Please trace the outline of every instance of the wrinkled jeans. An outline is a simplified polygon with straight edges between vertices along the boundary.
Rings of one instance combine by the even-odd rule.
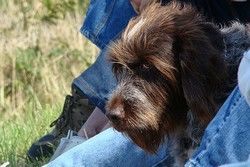
[[[117,37],[126,25],[129,19],[135,15],[135,14],[128,0],[91,0],[89,8],[81,32],[101,49],[101,53],[94,64],[73,81],[72,85],[77,86],[95,105],[104,110],[105,103],[110,93],[117,83],[111,71],[111,65],[106,59],[105,49],[109,42]],[[218,166],[224,164],[241,162],[247,160],[250,153],[250,109],[244,99],[240,94],[239,89],[236,88],[221,108],[216,116],[209,125],[206,130],[200,146],[185,166]],[[119,167],[136,166],[142,167],[153,166],[167,166],[171,161],[168,151],[168,143],[164,143],[159,149],[156,155],[152,155],[148,154],[135,145],[126,137],[120,133],[110,128],[90,139],[78,146],[63,154],[47,165],[52,167],[63,166],[85,166],[89,167],[94,166],[115,166]],[[239,166],[244,163],[234,164]],[[249,164],[247,161],[243,164]]]
[[[201,144],[192,157],[185,165],[187,167],[191,166],[200,167],[210,167],[218,166],[224,164],[241,162],[247,160],[250,154],[250,108],[246,102],[243,96],[241,96],[238,86],[232,93],[220,109],[214,119],[210,123],[206,129],[202,139]]]
[[[206,129],[200,146],[189,161],[185,165],[185,167],[213,167],[225,164],[236,163],[232,167],[250,166],[250,161],[247,162],[250,153],[250,108],[240,93],[238,87],[236,87]],[[155,155],[148,154],[134,144],[127,138],[120,133],[111,128],[110,128],[63,154],[53,161],[46,165],[49,167],[97,167],[135,167],[168,166],[171,162],[168,151],[168,143],[163,144]],[[225,165],[224,167],[230,167],[231,165]],[[237,162],[247,161],[243,163],[239,163]]]

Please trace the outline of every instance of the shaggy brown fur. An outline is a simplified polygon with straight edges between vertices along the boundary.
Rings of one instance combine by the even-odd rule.
[[[217,27],[210,23],[204,21],[203,17],[195,10],[190,6],[177,3],[172,3],[166,6],[162,6],[157,3],[153,3],[148,7],[137,17],[131,20],[120,38],[111,45],[109,51],[109,58],[113,64],[113,69],[118,81],[118,85],[111,97],[107,105],[107,114],[115,129],[126,134],[138,145],[142,148],[154,154],[158,147],[167,137],[184,133],[182,129],[187,129],[190,123],[191,116],[194,124],[202,131],[213,117],[221,103],[225,98],[228,87],[226,81],[227,75],[227,71],[224,59],[224,46],[223,37]]]

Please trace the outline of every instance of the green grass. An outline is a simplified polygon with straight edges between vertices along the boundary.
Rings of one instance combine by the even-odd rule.
[[[8,161],[10,162],[10,166],[39,166],[48,160],[46,160],[35,163],[30,162],[26,157],[26,152],[28,147],[40,136],[45,134],[50,131],[49,126],[50,122],[57,117],[58,111],[60,111],[61,105],[59,104],[53,106],[47,105],[40,107],[34,105],[31,103],[27,105],[27,111],[24,116],[13,118],[11,120],[5,121],[0,130],[1,137],[0,138],[0,162],[2,163]]]
[[[10,162],[10,166],[39,166],[48,160],[41,161],[37,164],[29,162],[26,158],[26,152],[29,147],[36,139],[50,131],[49,125],[58,116],[61,111],[65,95],[69,93],[72,80],[88,67],[93,62],[98,51],[90,42],[83,38],[79,31],[88,2],[83,0],[24,0],[20,1],[14,0],[0,0],[0,64],[0,165],[7,161]]]

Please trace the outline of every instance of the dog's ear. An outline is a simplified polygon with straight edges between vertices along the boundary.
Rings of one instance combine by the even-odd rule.
[[[208,123],[214,115],[218,107],[215,101],[215,97],[216,92],[221,91],[225,77],[226,77],[226,68],[224,60],[224,46],[223,37],[220,32],[218,28],[213,24],[202,21],[197,20],[197,22],[183,23],[183,25],[180,19],[177,24],[177,28],[176,37],[173,46],[174,53],[178,60],[179,71],[181,80],[181,84],[183,89],[184,96],[189,107],[201,123]]]
[[[149,47],[153,53],[159,53],[157,54],[153,54],[148,61],[164,76],[166,80],[170,81],[171,87],[176,88],[178,84],[182,85],[182,91],[185,97],[187,103],[192,112],[196,115],[201,122],[208,123],[215,113],[217,106],[214,96],[218,90],[221,92],[220,88],[225,87],[224,83],[226,75],[226,69],[224,59],[224,46],[223,37],[218,27],[211,23],[206,22],[196,9],[189,5],[173,1],[165,7],[163,7],[158,4],[154,4],[145,10],[141,15],[149,24],[146,26],[148,31],[147,38],[151,40],[143,43],[161,44],[160,46],[156,45]],[[148,15],[153,16],[151,20]]]

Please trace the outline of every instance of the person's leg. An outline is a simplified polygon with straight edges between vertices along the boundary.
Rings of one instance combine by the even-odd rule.
[[[226,164],[219,167],[250,167],[250,156],[249,159],[247,161],[234,163],[228,164]]]
[[[238,86],[232,93],[221,108],[215,117],[211,122],[205,131],[202,141],[200,146],[194,154],[192,158],[186,163],[185,167],[202,167],[206,166],[207,167],[211,166],[212,167],[230,163],[234,163],[243,161],[247,160],[250,154],[250,117],[250,107],[246,102],[243,96],[241,96]]]
[[[66,136],[69,129],[76,131],[77,131],[82,127],[83,123],[87,120],[89,116],[92,112],[94,108],[94,107],[89,101],[86,97],[82,96],[77,89],[73,87],[72,90],[72,95],[73,96],[69,95],[66,96],[64,106],[61,114],[60,115],[50,126],[55,126],[52,131],[47,134],[43,136],[37,141],[32,144],[27,153],[28,158],[31,160],[36,160],[40,159],[44,157],[49,157],[53,154],[55,149],[59,143],[59,142],[61,138]]]
[[[68,129],[72,129],[78,131],[86,120],[85,117],[89,116],[94,107],[88,101],[89,99],[97,106],[103,110],[105,101],[106,101],[109,93],[115,84],[115,80],[112,75],[110,63],[106,59],[106,55],[102,52],[94,64],[77,78],[76,78],[72,84],[73,97],[69,95],[66,98],[64,108],[62,113],[57,120],[52,123],[52,125],[56,125],[52,132],[42,137],[30,147],[27,154],[29,158],[33,160],[45,156],[50,156],[53,152],[53,148],[52,146],[59,142],[59,140],[62,136],[66,136]],[[90,0],[90,3],[88,11],[86,15],[84,23],[80,31],[95,44],[102,49],[113,39],[119,34],[126,25],[130,18],[136,14],[128,1],[120,0]],[[74,124],[70,124],[71,121]]]
[[[217,166],[228,163],[232,163],[246,161],[250,153],[250,135],[249,131],[250,125],[250,108],[240,93],[238,87],[237,87],[228,98],[215,117],[211,122],[207,128],[204,135],[200,146],[194,154],[192,158],[184,165],[188,167],[195,166]],[[159,152],[155,155],[149,155],[133,144],[121,134],[111,129],[109,129],[94,137],[88,141],[64,154],[49,164],[48,166],[58,165],[72,166],[76,165],[83,166],[87,164],[87,166],[155,166],[167,166],[171,159],[168,155],[167,148],[167,144],[160,147]]]
[[[113,89],[116,85],[116,80],[113,75],[111,67],[111,63],[108,61],[107,56],[105,49],[109,42],[113,40],[118,37],[121,32],[126,26],[128,22],[132,17],[136,15],[129,1],[119,0],[101,0],[97,1],[93,0],[90,3],[89,9],[87,13],[87,16],[81,29],[81,33],[89,39],[102,50],[95,63],[78,77],[73,81],[73,85],[79,88],[84,95],[94,104],[103,111],[105,111],[105,104],[107,100],[109,95]]]
[[[154,165],[163,159],[168,153],[167,148],[167,144],[161,146],[157,153],[158,154],[153,155],[146,153],[127,138],[125,136],[111,128],[110,128],[88,140],[58,157],[58,158],[46,165],[49,167],[65,166],[69,167],[74,166],[102,167],[106,167],[110,166],[115,167],[134,167],[132,166],[141,167],[149,167]]]

